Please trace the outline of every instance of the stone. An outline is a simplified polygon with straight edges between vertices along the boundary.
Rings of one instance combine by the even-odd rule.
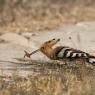
[[[11,43],[20,45],[32,48],[35,48],[36,47],[33,42],[22,36],[16,33],[4,33],[6,34],[2,34],[0,37],[0,40],[4,40],[3,41]]]

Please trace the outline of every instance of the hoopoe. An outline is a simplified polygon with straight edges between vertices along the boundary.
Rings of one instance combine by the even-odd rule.
[[[71,59],[78,59],[79,58],[84,59],[88,62],[94,65],[95,61],[95,56],[93,56],[87,53],[80,50],[75,49],[65,46],[58,46],[55,48],[52,47],[57,44],[60,40],[61,39],[53,39],[48,41],[47,41],[43,43],[39,49],[31,53],[30,54],[25,51],[26,53],[24,57],[26,56],[29,57],[33,54],[39,51],[40,51],[50,59],[55,60]]]

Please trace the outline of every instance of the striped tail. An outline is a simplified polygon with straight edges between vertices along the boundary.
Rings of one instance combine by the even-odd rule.
[[[54,52],[55,57],[54,55],[55,59],[57,59],[58,60],[66,58],[67,59],[78,59],[79,58],[87,60],[85,61],[93,65],[95,65],[95,56],[93,56],[85,52],[78,50],[68,47],[58,46],[60,47],[55,48],[55,54]]]
[[[87,62],[93,65],[95,65],[95,56],[89,55],[87,59],[86,60]]]

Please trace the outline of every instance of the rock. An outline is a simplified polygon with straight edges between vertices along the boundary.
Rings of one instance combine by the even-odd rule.
[[[21,35],[28,39],[29,39],[33,36],[38,36],[37,33],[26,32],[22,32],[24,33],[21,33]]]
[[[25,33],[21,33],[21,35],[28,39],[31,37],[32,37],[33,33],[27,32],[23,32]]]
[[[30,41],[24,37],[18,34],[14,33],[4,33],[6,34],[2,34],[0,37],[0,39],[6,42],[10,42],[11,43],[20,45],[28,47],[35,48],[36,47],[34,43],[31,41]]]

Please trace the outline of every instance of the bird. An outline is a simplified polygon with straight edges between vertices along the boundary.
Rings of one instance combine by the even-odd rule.
[[[87,62],[93,64],[91,65],[95,65],[95,56],[91,55],[90,54],[80,50],[72,48],[73,47],[63,46],[58,46],[54,48],[53,48],[59,41],[60,43],[60,39],[56,39],[54,38],[52,39],[47,41],[42,44],[39,49],[36,50],[31,53],[28,53],[26,50],[25,53],[24,57],[26,57],[26,56],[30,58],[30,56],[38,52],[39,51],[40,51],[50,59],[53,60],[61,60],[61,61],[65,59],[70,60],[76,60],[82,58],[80,59],[85,59],[86,61]]]

